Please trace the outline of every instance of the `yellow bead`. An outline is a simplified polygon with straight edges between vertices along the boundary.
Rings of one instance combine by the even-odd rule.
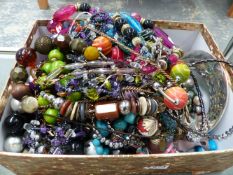
[[[97,48],[92,46],[90,46],[86,48],[84,52],[84,55],[87,61],[92,61],[97,60],[99,56],[99,52]]]

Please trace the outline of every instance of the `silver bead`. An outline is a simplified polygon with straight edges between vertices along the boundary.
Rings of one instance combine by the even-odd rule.
[[[14,98],[12,98],[10,103],[11,109],[15,112],[23,113],[21,112],[23,112],[21,104],[22,103]]]
[[[119,143],[116,142],[114,145],[114,148],[117,149],[119,148]]]
[[[93,136],[93,138],[97,138],[97,134],[93,134],[92,138]]]
[[[40,97],[41,95],[43,98],[46,93],[43,91],[41,91],[40,93]]]
[[[120,149],[121,148],[124,146],[122,142],[120,142],[119,145]]]
[[[99,140],[101,141],[99,142],[104,143],[106,139],[104,137]]]
[[[111,140],[105,140],[105,145],[109,145],[110,141]]]
[[[183,83],[184,86],[188,88],[190,88],[194,87],[194,81],[191,77]]]
[[[110,148],[113,148],[113,142],[110,142],[109,145]]]
[[[37,150],[38,153],[41,154],[45,153],[45,146],[41,145],[43,146],[39,146]]]
[[[124,115],[126,115],[130,113],[131,109],[131,105],[129,101],[128,100],[124,100],[120,102],[119,105],[120,112]]]
[[[4,150],[8,152],[13,152],[18,153],[22,151],[23,149],[23,142],[21,138],[19,137],[13,136],[11,136],[7,138],[4,143]]]
[[[31,113],[35,112],[38,108],[38,102],[36,98],[29,96],[24,98],[23,99],[21,105],[22,106],[22,110],[27,113]]]
[[[58,97],[59,98],[54,99],[53,104],[56,109],[60,109],[61,105],[65,102],[64,101],[62,98]]]
[[[55,96],[53,95],[49,95],[47,99],[49,99],[47,100],[51,102],[55,100]]]
[[[193,99],[193,103],[198,106],[200,106],[200,100],[198,96],[195,96]]]
[[[156,92],[161,86],[158,82],[155,82],[152,87]]]
[[[196,106],[196,112],[197,114],[201,114],[202,110],[203,109],[199,106]]]

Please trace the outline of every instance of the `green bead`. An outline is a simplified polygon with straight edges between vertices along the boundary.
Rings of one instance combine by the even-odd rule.
[[[111,91],[112,87],[112,86],[109,80],[106,80],[105,83],[105,88],[109,91]]]
[[[46,64],[45,62],[41,68],[41,70],[47,74],[49,74],[51,72],[52,64],[48,62]]]
[[[164,84],[166,80],[166,78],[163,74],[159,72],[155,72],[153,75],[153,79],[158,82],[162,84]]]
[[[82,93],[80,92],[74,92],[72,93],[66,98],[72,101],[73,102],[80,101],[78,100],[82,99]]]
[[[61,50],[58,49],[54,49],[50,51],[48,55],[49,62],[50,61],[60,60],[63,61],[64,57],[63,53],[59,51]]]
[[[187,65],[183,63],[178,63],[180,64],[177,64],[172,67],[170,75],[173,79],[178,80],[179,83],[182,83],[186,81],[190,76],[190,69]]]
[[[94,88],[89,88],[91,89],[87,89],[86,96],[90,99],[95,101],[99,99],[99,95],[96,89]]]
[[[49,105],[50,102],[46,99],[41,96],[39,96],[37,100],[38,100],[38,104],[40,107]]]
[[[55,124],[58,116],[59,115],[59,111],[55,109],[49,108],[48,108],[44,114],[43,116],[45,120],[48,124]]]
[[[63,86],[66,87],[72,78],[74,78],[74,76],[67,76],[65,77],[60,80],[59,79],[59,83]]]
[[[119,119],[115,121],[114,122],[113,126],[115,130],[125,130],[127,126],[127,125],[126,121],[122,120],[123,119]]]
[[[43,91],[46,87],[45,83],[47,76],[45,75],[43,75],[37,78],[39,79],[36,80],[36,84],[38,84]]]
[[[58,60],[59,61],[54,61],[51,66],[51,72],[52,72],[57,69],[65,65],[65,62]]]
[[[142,77],[137,75],[134,80],[136,85],[137,85],[141,84],[142,80]]]

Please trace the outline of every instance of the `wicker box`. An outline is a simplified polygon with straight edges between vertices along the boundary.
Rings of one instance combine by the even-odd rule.
[[[165,154],[137,155],[122,155],[116,156],[112,155],[104,156],[67,155],[39,155],[33,154],[11,153],[0,151],[0,164],[8,168],[17,174],[32,174],[36,175],[43,174],[95,174],[164,174],[172,173],[191,172],[194,174],[198,174],[223,170],[233,165],[233,149],[231,149],[233,138],[230,138],[219,145],[221,150],[210,152],[187,153]],[[193,50],[204,50],[214,55],[218,59],[224,59],[223,55],[219,49],[205,25],[197,23],[187,23],[164,21],[155,21],[155,25],[156,25],[164,29],[170,36],[176,44],[186,52]],[[26,42],[25,46],[33,46],[36,38],[46,31],[47,20],[38,20],[34,25],[32,30]],[[10,109],[8,99],[12,87],[9,79],[8,82],[2,95],[1,94],[0,109],[0,115],[3,121]],[[225,127],[218,127],[215,132],[221,132],[221,128],[226,129],[230,123],[230,115],[233,109],[229,108],[229,107],[233,102],[230,100],[226,111],[220,125]],[[2,136],[0,138],[0,150],[3,150],[4,131],[1,131]],[[229,87],[232,87],[229,80]],[[230,97],[233,95],[230,91]]]

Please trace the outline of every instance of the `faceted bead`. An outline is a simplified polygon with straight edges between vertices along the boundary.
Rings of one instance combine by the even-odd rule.
[[[171,66],[175,65],[177,62],[179,58],[174,54],[170,54],[172,55],[169,55],[168,60]]]
[[[14,114],[11,114],[5,119],[3,123],[4,131],[6,131],[7,134],[21,134],[23,131],[24,119],[22,116],[16,113],[12,113]]]
[[[21,66],[16,66],[18,67],[13,68],[10,74],[10,77],[12,81],[16,83],[21,82],[25,82],[27,80],[28,76],[27,72],[25,68]]]
[[[123,25],[127,23],[126,22],[123,18],[117,18],[115,21],[114,25],[116,29],[116,30],[120,32]]]
[[[137,36],[137,33],[133,28],[129,27],[130,28],[126,28],[123,32],[123,34],[127,40],[131,41],[133,38]]]
[[[84,52],[84,57],[85,57],[87,61],[94,61],[98,59],[100,55],[99,56],[99,52],[97,48],[92,46],[90,46],[86,48]]]
[[[92,46],[93,46],[99,49],[100,48],[102,53],[105,55],[109,54],[110,53],[112,48],[112,44],[110,40],[106,37],[102,36],[100,36],[95,39],[94,40],[92,44]]]
[[[218,147],[216,141],[212,139],[211,138],[208,142],[209,149],[210,151],[214,151],[218,149]]]
[[[182,83],[186,81],[190,76],[190,69],[187,65],[183,63],[178,63],[180,64],[177,64],[172,67],[170,75],[173,79],[178,80],[179,83]]]
[[[53,49],[53,45],[52,40],[51,38],[45,35],[46,36],[40,36],[40,37],[36,39],[35,46],[35,50],[40,53],[46,55]]]
[[[62,7],[55,12],[53,16],[53,19],[56,21],[64,21],[70,18],[70,16],[71,16],[76,12],[76,8],[75,5],[68,5],[63,7]]]
[[[16,59],[17,63],[26,67],[28,66],[31,67],[35,67],[37,57],[36,54],[35,50],[31,48],[23,48],[19,49],[16,53]]]
[[[59,34],[54,40],[54,44],[63,51],[68,51],[70,42],[71,42],[71,39],[69,35],[65,34],[66,35]]]
[[[50,51],[48,55],[48,60],[51,61],[61,60],[61,62],[64,58],[64,57],[63,53],[58,49],[54,49]]]
[[[149,74],[155,71],[156,71],[156,67],[155,67],[151,65],[147,65],[142,67],[142,71],[147,74]]]
[[[81,3],[79,7],[79,11],[84,12],[89,12],[89,11],[91,8],[91,6],[87,3]]]

